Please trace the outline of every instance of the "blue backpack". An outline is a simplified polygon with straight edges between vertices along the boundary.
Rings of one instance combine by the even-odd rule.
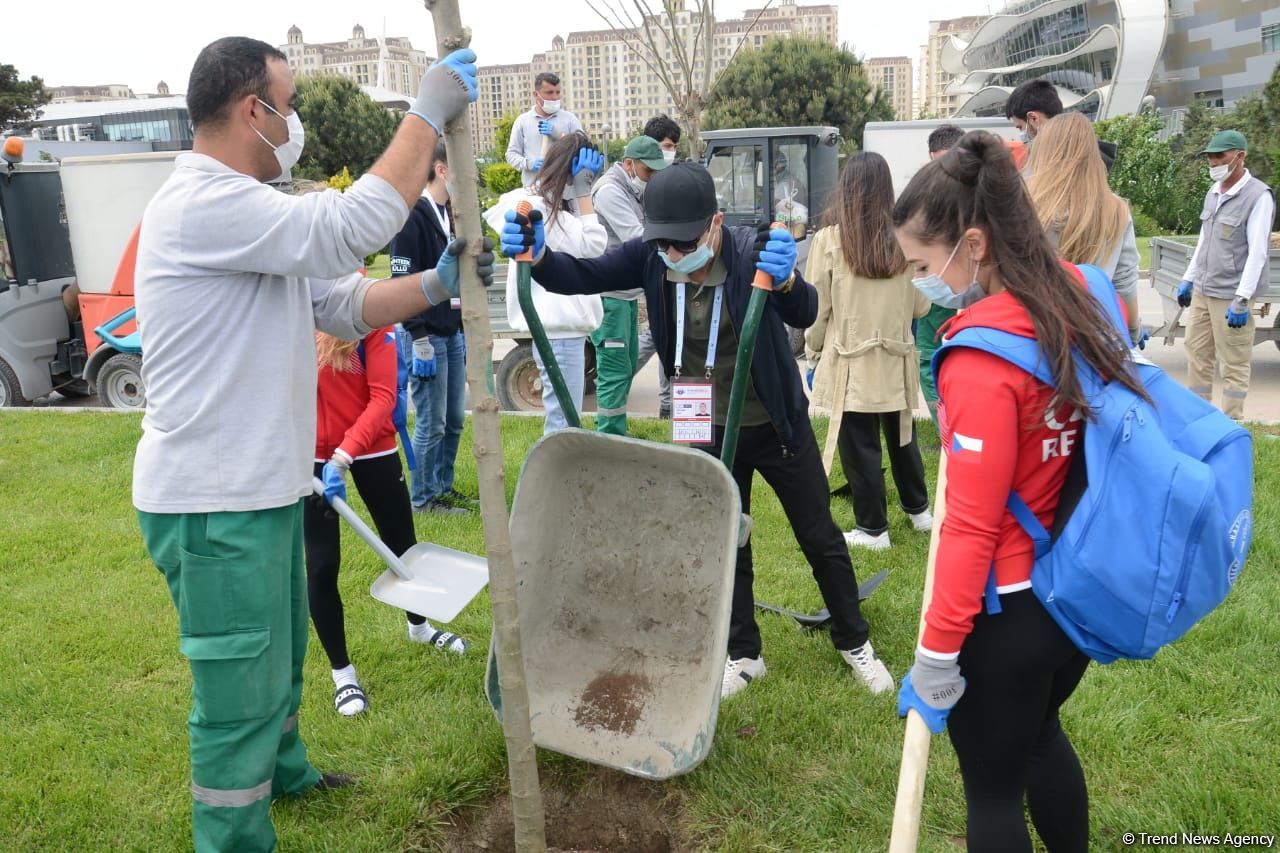
[[[1076,371],[1096,419],[1083,421],[1082,459],[1074,458],[1051,535],[1014,491],[1006,505],[1035,544],[1032,590],[1056,622],[1083,652],[1103,664],[1120,658],[1149,659],[1163,646],[1179,638],[1224,599],[1245,563],[1252,532],[1252,446],[1250,433],[1136,353],[1137,373],[1155,405],[1116,382],[1106,383],[1077,353]],[[955,347],[970,347],[998,355],[1051,386],[1054,380],[1035,340],[992,328],[969,327],[946,339],[931,362],[936,382],[941,360]],[[1093,266],[1080,266],[1093,296],[1128,340],[1112,283],[1103,271]],[[987,586],[988,612],[999,612],[993,572]]]
[[[388,338],[395,350],[397,362],[397,376],[396,401],[392,416],[393,424],[401,439],[408,467],[412,471],[416,470],[416,461],[407,427],[409,366],[404,359],[394,330],[388,333]],[[363,339],[358,345],[357,350],[361,363],[367,366]]]

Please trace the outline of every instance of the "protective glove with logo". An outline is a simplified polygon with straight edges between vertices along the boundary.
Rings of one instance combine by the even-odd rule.
[[[1231,303],[1226,313],[1227,325],[1231,328],[1240,328],[1246,325],[1249,319],[1250,302],[1247,298],[1237,296]]]
[[[1193,286],[1192,282],[1188,280],[1183,280],[1179,285],[1176,292],[1177,301],[1179,306],[1186,308],[1190,306],[1191,302]]]
[[[797,258],[797,247],[794,239],[788,230],[777,228],[770,230],[768,226],[760,226],[755,243],[752,258],[756,268],[768,273],[772,279],[774,288],[778,288],[787,282],[793,274]]]
[[[502,253],[512,260],[528,249],[532,248],[533,263],[538,263],[545,248],[545,232],[541,211],[533,210],[526,216],[510,209],[505,215],[505,223],[500,236]]]
[[[571,168],[572,182],[571,197],[578,198],[590,195],[592,185],[598,175],[603,169],[605,160],[603,154],[593,147],[582,147],[574,157]]]
[[[458,238],[449,243],[434,269],[422,274],[422,287],[425,296],[430,305],[434,306],[458,296],[460,287],[458,258],[467,244],[466,238]],[[487,237],[483,239],[481,252],[476,256],[476,270],[482,285],[487,288],[492,286],[493,281],[495,257],[492,240]]]
[[[945,662],[916,651],[915,664],[903,679],[898,696],[898,716],[905,717],[909,710],[917,710],[934,735],[944,731],[950,711],[963,695],[967,681],[961,676],[957,658]]]
[[[413,354],[411,372],[414,377],[426,381],[434,380],[437,374],[437,367],[436,352],[428,337],[424,336],[413,341]]]
[[[336,497],[346,502],[347,496],[345,478],[348,470],[353,461],[351,456],[338,447],[334,452],[329,462],[322,467],[321,479],[324,485],[324,499],[330,503]]]
[[[436,130],[438,136],[443,136],[443,128],[450,121],[461,115],[470,103],[475,101],[478,93],[476,55],[472,50],[465,48],[453,52],[430,66],[421,81],[418,96],[408,112],[424,120]]]

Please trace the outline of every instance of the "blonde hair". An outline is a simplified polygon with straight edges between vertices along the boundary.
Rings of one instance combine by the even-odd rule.
[[[1106,263],[1123,237],[1130,215],[1126,202],[1111,191],[1092,125],[1088,118],[1079,113],[1062,113],[1041,126],[1031,147],[1026,186],[1033,205],[1046,232],[1057,236],[1058,253],[1063,259],[1076,264]]]
[[[318,367],[328,367],[340,373],[352,369],[352,360],[359,342],[342,340],[322,332],[317,331],[315,335]]]

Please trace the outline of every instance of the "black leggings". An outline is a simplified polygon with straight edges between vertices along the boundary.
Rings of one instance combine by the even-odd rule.
[[[947,728],[960,765],[968,809],[967,842],[969,853],[1030,853],[1032,847],[1024,815],[1024,801],[1039,836],[1050,853],[1084,853],[1088,848],[1088,796],[1082,767],[1059,721],[1058,709],[1075,690],[1090,660],[1074,646],[1044,609],[1030,589],[1000,596],[1003,611],[997,615],[979,614],[961,650],[959,663],[967,688],[950,715]]]
[[[880,433],[884,434],[890,465],[901,506],[908,514],[917,514],[930,508],[924,469],[913,423],[910,442],[906,445],[899,445],[900,412],[870,413],[845,411],[842,417],[837,443],[843,469],[850,486],[856,526],[867,534],[878,535],[888,530],[887,501]]]
[[[346,643],[342,603],[337,582],[341,559],[339,519],[335,510],[320,496],[312,495],[304,505],[304,540],[310,614],[318,636],[333,669],[342,669],[350,664]],[[350,471],[351,479],[369,511],[380,538],[398,556],[417,544],[412,511],[398,453],[354,461]],[[426,621],[424,617],[409,613],[409,623],[420,624]],[[315,476],[320,477],[323,463],[315,463]]]

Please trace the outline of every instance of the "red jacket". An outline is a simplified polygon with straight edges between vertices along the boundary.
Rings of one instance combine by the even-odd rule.
[[[934,585],[921,646],[936,658],[957,655],[983,603],[983,593],[994,562],[997,590],[1003,593],[1029,588],[1034,544],[1005,506],[1010,491],[1015,489],[1047,529],[1051,527],[1072,454],[1078,451],[1082,438],[1083,414],[1067,405],[1049,411],[1053,390],[1012,364],[990,353],[961,347],[946,356],[939,373],[939,422],[943,449],[948,453],[946,508],[935,565]],[[959,313],[945,329],[946,337],[969,326],[991,327],[1034,338],[1032,320],[1021,303],[1008,291],[986,298]],[[1069,268],[1083,286],[1083,276],[1073,267]]]
[[[397,452],[393,412],[396,400],[398,356],[395,330],[391,326],[372,331],[363,341],[364,358],[357,347],[344,370],[340,371],[323,364],[318,366],[316,461],[328,461],[336,448],[340,448],[355,460]]]

